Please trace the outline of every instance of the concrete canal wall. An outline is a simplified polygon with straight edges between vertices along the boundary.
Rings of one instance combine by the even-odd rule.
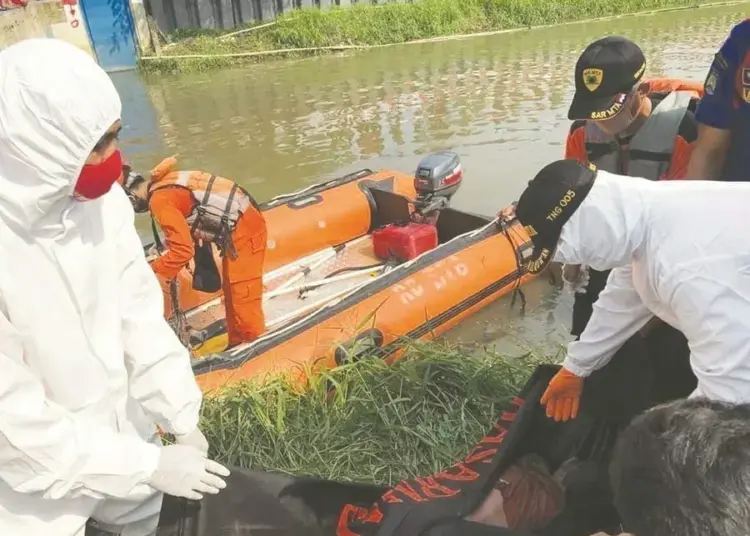
[[[58,0],[48,0],[46,1],[31,1],[26,6],[0,11],[0,49],[4,48],[23,39],[35,37],[50,37],[64,39],[90,53],[92,50],[83,20],[83,16],[74,4],[65,5]]]
[[[93,22],[86,19],[85,13],[97,11],[96,18],[101,19],[100,9],[112,9],[112,34],[122,33],[116,26],[123,26],[121,12],[126,8],[129,12],[129,25],[141,54],[152,49],[152,34],[149,29],[148,18],[149,14],[158,29],[165,33],[180,29],[192,28],[229,29],[255,22],[271,21],[282,14],[298,8],[315,7],[324,9],[335,6],[348,6],[354,4],[379,4],[418,1],[414,0],[31,0],[24,6],[1,9],[24,0],[0,0],[0,50],[22,39],[34,37],[52,37],[66,40],[94,55],[101,55],[102,41],[100,22],[92,29]]]
[[[134,69],[139,53],[148,53],[152,47],[144,0],[29,0],[24,6],[24,0],[0,0],[0,34],[0,50],[23,39],[41,37],[62,39],[71,43],[89,53],[107,70]]]
[[[199,28],[228,29],[254,22],[271,21],[281,14],[297,8],[314,7],[324,9],[334,6],[346,6],[354,4],[410,3],[417,0],[150,0],[151,13],[162,32],[170,32],[179,28]]]

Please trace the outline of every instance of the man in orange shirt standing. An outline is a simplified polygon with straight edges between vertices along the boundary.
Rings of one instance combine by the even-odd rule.
[[[266,245],[266,228],[265,221],[254,200],[243,188],[230,180],[200,171],[176,171],[176,158],[167,158],[152,170],[150,180],[131,174],[124,178],[124,186],[136,212],[144,213],[149,211],[164,233],[168,251],[152,263],[153,271],[170,281],[195,257],[197,248],[213,243],[219,248],[222,258],[222,276],[229,347],[255,340],[265,331],[265,320],[262,305],[263,277],[263,264]]]
[[[645,79],[646,59],[639,46],[625,37],[611,36],[594,41],[584,50],[575,67],[575,94],[568,112],[568,118],[573,120],[566,142],[565,158],[577,160],[583,164],[592,163],[598,168],[612,173],[655,180],[681,179],[685,177],[692,150],[697,139],[697,123],[693,115],[699,99],[703,94],[703,84],[695,81],[663,78]],[[601,272],[576,266],[565,266],[564,278],[574,282],[575,295],[571,333],[578,338],[583,331],[593,311],[593,305],[606,283],[610,271]]]

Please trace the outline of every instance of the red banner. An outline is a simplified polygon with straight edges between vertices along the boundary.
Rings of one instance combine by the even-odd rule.
[[[0,0],[0,10],[8,10],[20,8],[27,6],[28,0]]]

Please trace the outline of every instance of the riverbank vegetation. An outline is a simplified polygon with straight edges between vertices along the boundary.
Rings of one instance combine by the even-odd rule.
[[[552,359],[535,357],[532,353],[516,358],[506,358],[489,351],[468,352],[440,343],[420,343],[409,346],[404,358],[391,365],[376,359],[347,364],[312,378],[307,389],[300,391],[281,378],[258,386],[246,384],[223,393],[221,398],[206,398],[201,425],[212,447],[212,455],[219,461],[234,465],[342,480],[390,484],[405,477],[436,472],[460,459],[483,436],[521,388],[537,364]]]
[[[179,30],[168,37],[169,44],[160,47],[159,55],[143,57],[142,68],[147,71],[172,72],[201,70],[248,61],[259,61],[273,57],[350,50],[470,34],[540,26],[655,10],[732,3],[694,0],[587,0],[416,0],[412,3],[358,4],[321,10],[316,8],[298,9],[285,14],[272,23],[230,31],[206,30]]]

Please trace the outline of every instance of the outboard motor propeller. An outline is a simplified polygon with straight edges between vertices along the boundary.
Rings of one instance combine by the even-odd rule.
[[[450,200],[460,186],[463,177],[463,173],[459,155],[451,151],[441,151],[427,156],[420,161],[415,174],[414,184],[417,195],[415,204],[419,212],[426,218],[432,213],[448,207]]]

